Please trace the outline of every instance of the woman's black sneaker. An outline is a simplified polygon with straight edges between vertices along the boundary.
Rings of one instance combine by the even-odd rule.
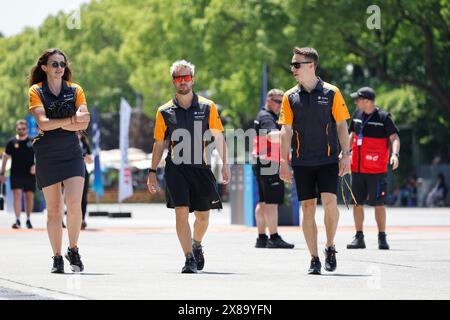
[[[61,256],[54,256],[53,259],[53,266],[51,270],[51,273],[64,273],[64,264],[63,257]]]
[[[29,229],[33,229],[33,227],[29,219],[28,221],[27,219],[26,224],[27,228]]]
[[[310,267],[308,271],[308,274],[315,275],[320,275],[321,273],[321,263],[319,257],[313,257],[311,261],[311,263]]]
[[[325,251],[326,260],[325,261],[325,270],[331,272],[335,271],[337,267],[336,255],[337,251],[336,252],[335,246],[331,246],[333,247],[326,248]]]
[[[195,244],[192,248],[192,252],[197,263],[197,270],[203,270],[205,262],[204,255],[201,244],[200,246],[195,246]]]
[[[78,252],[78,248],[68,248],[67,255],[66,253],[65,257],[70,263],[71,270],[74,272],[82,272],[84,269],[83,262],[82,264],[81,258]]]
[[[365,249],[366,247],[366,245],[364,239],[364,234],[362,233],[356,233],[356,234],[353,241],[349,244],[347,245],[347,249]]]
[[[387,244],[386,235],[385,233],[379,233],[378,237],[378,241],[379,249],[382,250],[389,250],[390,248],[388,242]]]
[[[276,236],[275,238],[271,238],[267,241],[267,245],[266,248],[289,249],[295,248],[294,247],[294,245],[286,242],[280,237],[282,236]]]
[[[193,254],[189,254],[186,258],[185,265],[182,269],[182,273],[197,273],[197,263]]]

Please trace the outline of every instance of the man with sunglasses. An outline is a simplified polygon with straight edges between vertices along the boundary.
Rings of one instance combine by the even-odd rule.
[[[255,210],[255,217],[259,235],[256,241],[255,248],[273,248],[290,249],[295,248],[293,244],[286,243],[279,235],[277,230],[278,222],[278,205],[282,204],[284,200],[284,183],[279,177],[278,171],[279,167],[279,138],[281,126],[277,123],[281,107],[281,104],[284,92],[279,89],[272,89],[267,94],[265,106],[258,114],[254,122],[254,128],[256,132],[253,154],[256,158],[256,162],[253,166],[253,172],[257,180],[259,196],[259,200]],[[266,229],[269,229],[270,239],[266,234]]]
[[[12,226],[13,229],[19,229],[21,225],[20,217],[22,205],[22,192],[25,192],[25,207],[27,218],[26,225],[29,229],[33,228],[30,219],[33,206],[33,199],[36,186],[35,173],[35,165],[34,152],[32,148],[32,140],[28,135],[28,128],[26,120],[21,119],[16,122],[16,131],[17,135],[9,140],[3,154],[0,175],[0,183],[5,184],[5,172],[7,161],[11,158],[11,175],[10,173],[11,187],[13,193],[16,221]]]
[[[154,132],[154,141],[152,156],[152,162],[147,181],[149,191],[154,194],[157,189],[156,169],[162,157],[165,141],[169,141],[169,148],[165,168],[166,194],[167,208],[175,208],[176,220],[176,230],[184,254],[186,259],[181,273],[196,273],[204,268],[205,261],[202,246],[202,241],[209,225],[209,209],[222,209],[221,199],[218,192],[215,178],[211,170],[211,154],[215,146],[223,162],[222,173],[224,184],[229,183],[230,173],[227,158],[227,151],[223,133],[223,128],[215,103],[193,92],[195,66],[184,60],[180,60],[173,63],[170,69],[173,84],[176,90],[175,97],[159,108],[156,114],[156,122]],[[189,222],[189,212],[195,212],[196,219],[192,236]]]
[[[388,163],[392,164],[392,169],[396,170],[399,165],[400,140],[398,135],[399,131],[389,113],[382,110],[375,105],[375,91],[369,87],[364,87],[351,94],[351,98],[354,99],[357,109],[352,118],[349,129],[352,146],[351,168],[352,174],[352,189],[354,193],[356,202],[353,209],[356,233],[353,241],[347,245],[347,249],[362,249],[366,248],[363,231],[364,203],[375,207],[375,216],[379,231],[378,238],[378,246],[380,250],[389,250],[389,245],[386,238],[386,210],[384,206],[386,197],[387,187],[386,175]],[[389,160],[389,142],[392,147],[392,153]]]
[[[325,213],[325,226],[327,238],[325,253],[325,270],[330,271],[335,271],[337,266],[334,240],[339,218],[339,212],[337,206],[337,195],[338,177],[349,173],[349,145],[346,119],[350,118],[345,102],[342,95],[337,87],[325,82],[315,75],[319,59],[317,51],[312,48],[300,48],[296,47],[293,51],[293,56],[291,64],[291,72],[299,84],[284,94],[279,124],[282,125],[281,134],[280,178],[287,182],[292,182],[292,174],[288,159],[289,152],[292,147],[291,164],[293,168],[299,201],[301,201],[303,216],[302,226],[305,238],[312,258],[308,274],[321,274],[321,263],[318,256],[317,229],[315,218],[317,199],[320,196]],[[343,152],[342,158],[339,159],[340,148]]]

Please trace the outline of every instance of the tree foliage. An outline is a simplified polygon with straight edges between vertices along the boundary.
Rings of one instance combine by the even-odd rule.
[[[450,54],[450,6],[447,0],[427,0],[423,1],[389,0],[378,1],[381,14],[381,29],[370,30],[367,26],[367,8],[373,3],[365,0],[173,0],[136,0],[132,1],[102,0],[83,5],[81,9],[81,29],[67,28],[68,13],[48,17],[37,30],[27,29],[15,36],[0,38],[0,143],[12,133],[15,120],[27,114],[27,74],[43,50],[49,47],[58,47],[65,51],[70,59],[76,81],[84,87],[90,106],[97,102],[102,113],[118,111],[119,99],[123,96],[133,104],[137,94],[143,97],[143,111],[154,118],[156,107],[170,99],[173,93],[169,71],[170,63],[183,57],[197,65],[196,90],[206,93],[222,107],[221,114],[229,120],[229,126],[241,126],[250,122],[258,109],[262,66],[267,63],[270,71],[269,86],[288,89],[296,84],[288,69],[293,45],[317,47],[320,55],[319,75],[325,80],[339,86],[351,106],[348,94],[363,85],[372,85],[379,94],[379,102],[392,112],[398,122],[419,126],[419,141],[427,148],[448,143],[450,137],[448,121],[450,114],[450,70],[447,66]]]

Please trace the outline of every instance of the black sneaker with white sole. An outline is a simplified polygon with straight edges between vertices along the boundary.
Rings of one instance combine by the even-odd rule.
[[[193,254],[189,254],[186,258],[185,265],[182,269],[182,273],[197,273],[197,262]]]
[[[202,270],[203,270],[205,262],[203,248],[200,244],[200,246],[193,245],[192,250],[192,252],[197,263],[197,270],[201,271]]]
[[[51,273],[55,273],[62,274],[64,273],[64,261],[62,256],[54,256],[53,259],[53,266],[51,270]]]
[[[335,271],[337,267],[336,255],[337,251],[336,252],[335,246],[331,246],[333,247],[326,248],[325,251],[326,260],[325,261],[325,270],[331,272]]]
[[[65,258],[70,262],[70,266],[72,271],[78,273],[78,272],[82,272],[84,269],[83,262],[82,264],[81,258],[78,251],[79,251],[77,247],[73,248],[68,248],[67,255],[66,253]]]
[[[311,263],[310,267],[308,271],[308,274],[313,275],[320,275],[321,273],[321,263],[319,257],[313,257],[311,261]]]

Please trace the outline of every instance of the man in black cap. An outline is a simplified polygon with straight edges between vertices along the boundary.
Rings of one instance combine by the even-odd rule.
[[[388,162],[392,165],[392,169],[397,170],[399,163],[400,140],[398,135],[399,131],[389,113],[382,110],[375,105],[375,91],[369,87],[364,87],[351,94],[351,98],[355,101],[357,108],[352,118],[349,129],[352,146],[351,166],[352,176],[352,188],[356,202],[353,209],[356,231],[355,239],[346,248],[351,249],[362,249],[366,247],[364,240],[363,228],[364,214],[363,207],[365,203],[375,207],[375,215],[379,232],[378,239],[379,249],[388,251],[389,247],[386,238],[386,211],[384,207],[387,189],[386,175]],[[389,158],[389,141],[391,145],[391,155]]]

